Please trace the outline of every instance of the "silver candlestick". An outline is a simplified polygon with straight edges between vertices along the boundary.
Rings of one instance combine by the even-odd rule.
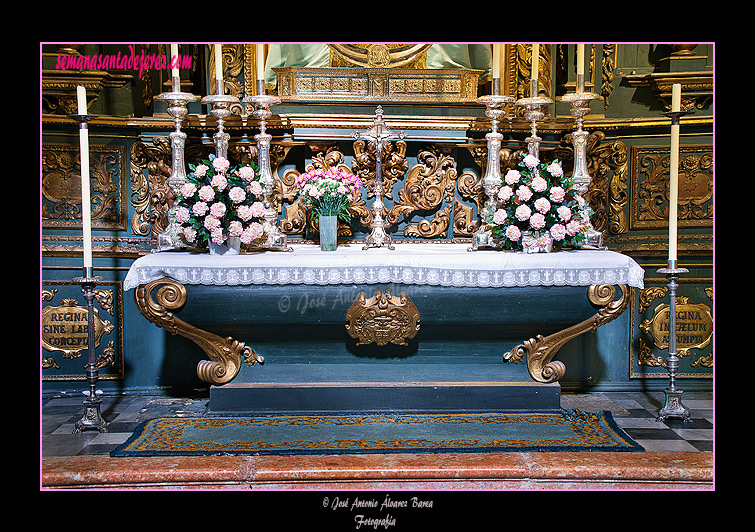
[[[260,132],[256,137],[258,149],[258,163],[260,175],[260,183],[263,188],[264,199],[263,204],[265,209],[263,226],[267,238],[261,247],[265,249],[270,249],[288,251],[294,251],[287,243],[287,236],[280,231],[278,223],[278,214],[272,200],[272,196],[275,182],[270,165],[270,145],[272,136],[266,132],[266,122],[272,115],[270,107],[281,102],[278,97],[262,94],[246,96],[241,102],[253,104],[255,109],[251,115],[259,120]]]
[[[525,108],[525,118],[530,122],[531,136],[526,139],[529,154],[539,159],[539,148],[541,139],[537,134],[537,122],[541,121],[546,116],[546,107],[553,102],[550,98],[542,96],[534,96],[527,98],[523,98],[516,101],[516,105]],[[537,168],[534,168],[535,172],[537,172]]]
[[[352,138],[365,138],[376,147],[376,171],[374,191],[373,214],[373,220],[370,226],[372,231],[365,240],[363,249],[387,245],[388,249],[395,249],[392,243],[392,238],[386,230],[389,225],[383,218],[383,212],[385,208],[383,201],[382,164],[382,151],[385,141],[397,138],[401,139],[405,138],[405,132],[395,133],[389,129],[383,120],[383,112],[382,107],[378,106],[375,112],[376,116],[370,129],[365,132],[352,132]]]
[[[202,98],[201,103],[212,105],[210,113],[216,119],[218,130],[213,136],[216,151],[215,156],[227,159],[228,142],[230,135],[224,131],[224,125],[226,120],[231,114],[230,106],[234,104],[238,104],[239,100],[236,96],[223,94],[216,94],[212,95],[208,95]]]
[[[572,134],[572,141],[574,149],[574,167],[572,175],[577,192],[584,197],[587,193],[592,179],[587,168],[587,140],[589,133],[583,129],[584,116],[590,113],[589,101],[601,99],[598,94],[590,92],[579,91],[563,95],[562,101],[570,103],[571,107],[570,113],[575,118],[576,130]],[[603,249],[603,234],[589,224],[586,230],[586,241],[582,248]],[[583,82],[577,85],[582,87]]]
[[[95,297],[94,290],[98,283],[103,282],[103,277],[94,276],[92,267],[85,267],[83,276],[72,279],[76,283],[81,284],[87,304],[87,313],[88,358],[86,366],[86,378],[89,385],[89,393],[83,403],[85,407],[85,412],[82,418],[75,423],[73,433],[79,433],[85,430],[95,429],[101,432],[109,432],[108,425],[101,415],[101,401],[97,395],[96,387],[98,380],[98,369],[95,350],[95,330],[93,301]]]
[[[188,114],[187,105],[197,99],[195,95],[180,91],[180,80],[174,77],[172,91],[159,94],[154,99],[168,103],[167,113],[174,119],[175,129],[169,136],[172,150],[172,167],[171,174],[167,181],[167,185],[175,198],[183,184],[187,182],[185,167],[185,143],[187,136],[181,129],[181,123]],[[157,238],[157,248],[153,251],[161,251],[178,248],[184,245],[181,235],[181,230],[176,221],[176,207],[173,200],[168,212],[168,227]]]
[[[665,396],[665,406],[660,410],[657,421],[661,422],[670,417],[680,417],[685,421],[690,421],[690,413],[682,403],[681,398],[683,391],[677,388],[675,381],[679,365],[679,359],[677,355],[676,338],[676,291],[678,287],[677,279],[681,273],[688,273],[688,269],[679,267],[676,260],[669,259],[666,267],[656,271],[667,276],[670,300],[669,315],[669,326],[668,357],[666,361],[667,370],[669,375],[669,386],[664,390]]]
[[[498,203],[497,195],[502,183],[500,168],[500,152],[503,135],[497,131],[500,119],[504,117],[506,112],[505,106],[516,101],[513,97],[495,94],[479,97],[477,101],[486,105],[486,114],[491,120],[491,132],[486,134],[488,155],[485,175],[481,182],[487,198],[483,208],[495,210]],[[486,247],[497,247],[493,240],[491,231],[482,225],[474,234],[472,238],[472,244],[467,251],[474,251]]]

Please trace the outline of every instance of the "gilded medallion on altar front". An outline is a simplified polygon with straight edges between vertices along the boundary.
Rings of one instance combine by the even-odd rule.
[[[389,289],[384,292],[378,290],[375,296],[367,298],[362,291],[346,314],[346,329],[350,336],[357,340],[357,345],[364,345],[372,343],[382,346],[392,343],[398,345],[407,345],[407,341],[415,336],[420,328],[420,312],[404,291],[398,296],[393,296]]]

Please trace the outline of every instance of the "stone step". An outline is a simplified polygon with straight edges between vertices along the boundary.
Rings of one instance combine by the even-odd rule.
[[[211,387],[208,413],[212,415],[301,412],[421,411],[425,412],[442,411],[551,412],[560,410],[560,385],[536,383],[526,373],[526,368],[518,368],[514,371],[502,364],[460,364],[452,368],[425,364],[378,365],[374,364],[279,364],[250,368],[258,371],[256,378],[237,382]]]

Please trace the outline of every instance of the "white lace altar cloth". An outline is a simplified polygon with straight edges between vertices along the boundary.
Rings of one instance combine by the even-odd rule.
[[[150,254],[135,260],[124,281],[125,290],[165,277],[186,285],[290,285],[369,284],[388,283],[461,287],[583,286],[595,284],[625,284],[639,288],[643,287],[644,270],[629,256],[607,250],[585,250],[530,254],[490,250],[467,251],[469,244],[427,244],[397,243],[393,251],[385,247],[363,250],[361,242],[339,245],[336,251],[324,252],[315,244],[292,244],[293,252],[269,251],[227,256],[168,251]]]

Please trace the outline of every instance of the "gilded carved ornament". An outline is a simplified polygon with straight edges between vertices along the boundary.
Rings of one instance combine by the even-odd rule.
[[[82,352],[88,348],[88,307],[79,305],[76,299],[66,298],[61,300],[60,306],[45,305],[41,311],[42,329],[42,345],[45,350],[52,352],[61,351],[63,358],[72,359],[81,357]],[[98,308],[93,309],[95,348],[99,347],[102,337],[111,333],[116,328],[110,321],[101,319]],[[114,298],[112,290],[97,289],[94,297],[102,309],[112,315],[114,310]],[[98,355],[95,362],[98,368],[103,368],[113,364],[115,357],[114,342],[111,341]],[[60,368],[52,356],[42,358],[42,368]],[[42,292],[42,301],[51,301],[58,290],[46,291]]]
[[[42,148],[42,219],[44,227],[69,228],[81,228],[81,186],[79,149],[70,145],[44,144]],[[119,230],[126,228],[125,175],[125,149],[119,146],[90,145],[90,190],[92,223],[94,228]]]
[[[632,151],[635,173],[632,178],[636,207],[633,213],[632,228],[660,228],[667,227],[668,213],[668,183],[670,158],[668,147],[634,147]],[[713,215],[713,154],[711,146],[681,146],[678,179],[678,217],[680,227],[708,227],[712,225]]]
[[[617,140],[606,142],[606,134],[601,131],[593,131],[588,135],[586,143],[587,169],[592,179],[585,197],[594,213],[591,217],[591,222],[596,230],[616,235],[628,232],[629,226],[625,209],[628,204],[629,159],[627,146],[623,141]],[[565,161],[573,158],[571,135],[567,133],[553,153],[553,157]]]
[[[632,290],[626,285],[621,285],[621,296],[615,300],[616,288],[612,285],[590,285],[587,289],[588,300],[593,304],[601,307],[596,314],[580,323],[546,337],[539,335],[524,342],[502,356],[504,360],[519,363],[526,355],[526,362],[529,373],[534,380],[545,383],[557,382],[565,374],[566,368],[562,361],[552,360],[561,347],[570,340],[589,331],[594,332],[599,327],[617,318],[627,307],[631,300]]]
[[[347,332],[353,338],[357,340],[357,345],[363,345],[375,343],[379,346],[384,346],[390,343],[398,345],[407,345],[407,340],[414,338],[420,328],[420,314],[417,308],[404,292],[397,296],[392,295],[389,289],[384,292],[377,290],[375,296],[368,298],[361,291],[347,313],[345,319]]]
[[[186,323],[175,316],[171,311],[182,308],[187,300],[187,289],[181,284],[169,279],[160,279],[138,287],[135,292],[135,301],[138,309],[147,320],[173,334],[177,334],[194,342],[207,354],[210,360],[202,360],[197,365],[197,375],[200,380],[217,385],[228,383],[235,378],[244,361],[250,366],[264,363],[264,359],[251,348],[231,337],[224,338]]]
[[[142,236],[156,235],[164,231],[168,224],[167,217],[169,194],[167,180],[171,173],[171,149],[169,140],[164,137],[155,137],[151,145],[141,141],[133,142],[130,151],[131,202],[135,210],[131,224],[132,233]]]
[[[713,331],[713,320],[710,307],[702,303],[696,304],[690,303],[690,298],[683,296],[677,296],[676,300],[677,320],[677,351],[680,358],[689,356],[692,349],[703,349],[709,345],[712,339]],[[668,348],[669,324],[669,304],[661,303],[654,308],[652,316],[642,321],[639,326],[640,330],[652,338],[652,345],[661,350]],[[639,351],[638,364],[650,367],[666,367],[666,362],[663,356],[653,354],[651,346],[642,337],[638,341]],[[665,297],[669,290],[665,287],[650,287],[642,290],[639,297],[639,312],[644,313],[652,304],[654,300]],[[713,367],[713,351],[690,362],[690,367]],[[705,288],[706,293],[712,301],[712,289]]]

